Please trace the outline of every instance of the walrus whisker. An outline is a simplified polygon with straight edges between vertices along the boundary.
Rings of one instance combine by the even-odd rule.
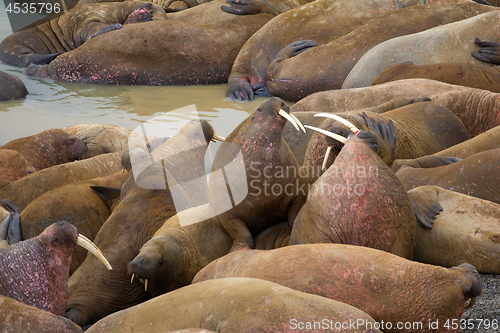
[[[319,113],[314,115],[316,117],[325,117],[330,118],[336,120],[341,123],[348,127],[353,133],[357,133],[359,130],[356,126],[347,120],[341,117],[334,114],[324,113]]]
[[[321,170],[325,170],[327,162],[328,159],[332,149],[332,146],[328,146],[325,156],[323,161]]]
[[[216,134],[214,134],[213,137],[212,141],[215,141],[213,142],[217,141],[224,142],[225,140],[225,138]]]
[[[307,125],[304,126],[310,129],[311,129],[328,136],[344,144],[345,144],[346,140],[346,138],[337,134],[333,133],[330,132],[322,129]]]
[[[94,243],[84,236],[80,234],[79,233],[77,240],[77,244],[81,246],[89,251],[93,254],[105,265],[108,270],[112,270],[112,267],[104,256],[102,252]]]
[[[136,274],[132,274],[131,280],[130,282],[132,285],[135,275]]]
[[[299,126],[304,133],[306,133],[306,131],[303,125],[297,117],[291,113],[288,114],[295,120],[295,121]]]
[[[287,120],[295,127],[297,131],[301,131],[300,130],[297,124],[294,119],[290,116],[290,114],[285,111],[281,109],[280,109],[278,114],[285,118]]]

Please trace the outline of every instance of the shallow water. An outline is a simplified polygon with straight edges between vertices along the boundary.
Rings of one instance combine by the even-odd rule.
[[[49,79],[33,79],[24,75],[24,68],[0,63],[0,70],[16,75],[25,83],[29,93],[24,99],[14,101],[0,102],[0,146],[15,138],[32,135],[47,129],[58,128],[81,123],[103,123],[117,125],[133,130],[150,119],[165,112],[169,115],[165,129],[172,135],[189,119],[196,118],[196,114],[186,114],[174,110],[190,105],[195,105],[200,118],[209,121],[219,135],[226,136],[262,102],[264,98],[257,99],[253,102],[237,102],[225,98],[227,85],[179,86],[120,86],[98,85],[68,83]],[[0,1],[0,41],[11,34],[12,30],[5,9],[4,1]]]

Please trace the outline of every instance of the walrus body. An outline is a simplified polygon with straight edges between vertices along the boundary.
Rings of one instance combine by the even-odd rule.
[[[493,66],[493,64],[484,63],[471,56],[472,52],[479,48],[474,42],[475,37],[484,40],[500,40],[500,20],[498,12],[494,11],[475,16],[471,18],[437,27],[421,32],[391,39],[376,46],[366,53],[361,58],[351,71],[342,86],[343,89],[365,87],[370,85],[377,76],[390,67],[397,64],[409,61],[416,65],[423,65],[448,62],[467,63],[485,66]]]
[[[293,56],[289,52],[281,51],[270,65],[267,74],[267,85],[271,94],[290,101],[297,101],[314,92],[341,88],[346,77],[360,58],[373,47],[389,39],[419,32],[441,25],[461,20],[489,11],[498,10],[498,8],[474,3],[453,3],[447,4],[442,3],[408,7],[385,14],[370,21],[346,35]],[[456,77],[462,79],[460,73],[452,73]],[[471,86],[477,88],[486,89],[479,86]],[[482,80],[486,84],[487,80]],[[455,82],[443,81],[450,83]]]
[[[13,150],[7,149],[0,149],[0,188],[1,188],[29,174],[36,172],[36,169],[18,152]]]
[[[498,162],[500,158],[500,149],[491,149],[473,155],[455,163],[443,166],[433,167],[430,165],[425,165],[425,162],[430,159],[432,163],[433,156],[423,157],[416,159],[405,164],[400,168],[396,174],[407,190],[424,185],[433,185],[458,192],[478,198],[491,201],[496,203],[500,203],[500,187],[498,174],[500,173],[500,166]]]
[[[456,266],[463,262],[471,263],[480,273],[500,274],[500,227],[499,223],[500,205],[484,200],[434,186],[421,186],[408,191],[417,215],[421,214],[428,215],[435,215],[429,211],[437,202],[443,211],[437,213],[430,229],[418,223],[414,250],[414,260],[425,263],[447,267]]]
[[[435,102],[444,106],[457,115],[465,126],[470,137],[477,135],[494,127],[500,125],[500,94],[478,89],[448,84],[432,80],[422,79],[409,79],[390,82],[374,86],[355,89],[344,89],[319,92],[306,97],[292,106],[291,112],[302,111],[333,112],[362,109],[369,107],[376,106],[399,97],[410,97],[427,96]]]
[[[104,318],[89,328],[88,333],[101,333],[113,331],[128,332],[140,330],[151,332],[164,332],[196,327],[204,329],[245,333],[256,332],[266,333],[277,332],[295,332],[300,327],[306,327],[306,321],[310,332],[321,332],[327,329],[335,330],[334,323],[360,320],[362,324],[351,329],[344,327],[343,332],[381,332],[376,329],[368,330],[365,325],[375,324],[374,320],[365,313],[346,304],[322,297],[303,293],[265,280],[244,278],[232,278],[207,281],[184,287]],[[325,326],[317,326],[323,321]],[[330,320],[334,327],[330,329]]]
[[[500,69],[497,67],[488,67],[478,64],[448,63],[444,63],[424,65],[416,65],[407,63],[403,63],[388,68],[375,78],[371,85],[404,79],[419,78],[430,79],[451,84],[458,85],[492,91],[490,92],[500,93]]]
[[[118,173],[122,171],[121,160],[122,152],[118,153],[112,153],[99,155],[85,160],[72,162],[54,166],[34,173],[17,180],[0,189],[0,198],[4,198],[12,200],[22,209],[26,208],[28,204],[39,196],[48,191],[57,187],[80,181],[102,177]]]
[[[364,247],[336,244],[310,244],[306,245],[296,245],[269,251],[246,250],[232,253],[213,262],[200,271],[193,281],[194,285],[201,281],[229,277],[249,277],[267,280],[304,292],[326,297],[349,304],[371,315],[378,322],[386,323],[385,329],[391,323],[391,331],[400,332],[456,332],[460,330],[448,330],[444,327],[446,320],[460,320],[467,300],[479,296],[482,290],[481,278],[470,264],[465,264],[449,269],[415,262],[381,251]],[[417,324],[418,326],[397,327],[398,322]],[[429,322],[439,320],[439,327],[429,327]]]
[[[294,222],[290,239],[290,244],[331,243],[350,244],[369,247],[387,251],[408,259],[412,258],[413,241],[415,234],[415,216],[409,199],[405,189],[394,173],[386,165],[378,155],[379,147],[382,147],[384,138],[365,131],[358,131],[358,134],[351,134],[332,165],[328,169],[312,186],[305,203]]]
[[[5,71],[0,71],[0,101],[7,101],[16,99],[20,99],[24,97],[28,94],[26,87],[22,81],[16,76],[12,74],[4,72]]]
[[[50,129],[31,136],[16,139],[6,143],[0,149],[8,149],[18,151],[35,169],[39,170],[60,164],[74,161],[81,158],[88,150],[87,146],[77,137],[69,134],[60,129]]]
[[[61,54],[79,47],[89,40],[96,34],[105,31],[116,24],[135,23],[134,18],[141,17],[137,13],[127,20],[137,7],[143,5],[152,6],[149,2],[131,2],[88,4],[76,6],[66,13],[60,15],[56,14],[51,17],[37,21],[12,34],[4,39],[0,44],[0,60],[5,63],[26,67],[32,64],[47,64]],[[164,11],[159,7],[153,4],[154,13],[153,18],[166,19]]]

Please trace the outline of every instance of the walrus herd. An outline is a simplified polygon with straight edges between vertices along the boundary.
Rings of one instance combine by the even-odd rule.
[[[241,100],[268,97],[224,139],[208,120],[189,120],[173,137],[152,136],[109,124],[80,124],[48,130],[0,145],[0,332],[148,332],[457,332],[479,326],[465,310],[479,308],[486,273],[499,280],[500,268],[500,9],[484,1],[458,0],[212,0],[104,2],[83,1],[67,11],[31,24],[0,41],[0,60],[9,65],[26,67],[26,75],[73,82],[127,85],[183,85],[227,83],[227,98]],[[0,71],[0,101],[24,97],[28,93],[19,78]],[[209,147],[215,141],[222,141],[210,168],[204,164]],[[500,328],[500,318],[486,318],[494,331]]]

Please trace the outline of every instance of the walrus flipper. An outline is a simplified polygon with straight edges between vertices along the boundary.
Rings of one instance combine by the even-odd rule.
[[[484,62],[496,64],[500,64],[500,43],[494,42],[482,41],[476,37],[475,43],[482,48],[477,51],[472,52],[472,56],[477,59]]]
[[[253,92],[253,96],[256,97],[273,97],[269,89],[266,84],[261,83],[259,83],[251,87]]]
[[[22,232],[20,224],[20,217],[18,213],[10,213],[11,217],[8,230],[7,236],[7,240],[10,246],[11,245],[22,241]]]
[[[425,155],[427,156],[420,157],[409,161],[402,165],[400,169],[407,167],[418,168],[431,168],[449,165],[461,161],[462,159],[454,157],[449,157],[434,155]]]
[[[245,80],[238,80],[237,84],[232,84],[230,83],[228,88],[227,97],[233,99],[242,101],[247,100],[253,101],[254,95],[253,90],[249,82]]]
[[[471,0],[477,3],[489,6],[492,6],[488,1],[484,0]]]
[[[265,0],[227,0],[226,2],[231,6],[221,6],[221,10],[228,13],[238,15],[254,15],[260,13],[265,13],[273,15],[278,15],[279,13],[274,7]]]
[[[102,200],[106,205],[111,212],[113,205],[116,201],[120,199],[121,192],[120,188],[105,186],[91,185],[90,187]]]
[[[152,3],[146,3],[136,8],[127,18],[123,24],[123,25],[127,24],[140,23],[152,21],[153,16]]]
[[[90,38],[93,38],[98,36],[102,34],[110,31],[117,30],[122,28],[122,24],[118,23],[116,23],[107,26],[103,28],[98,32],[91,36]]]
[[[436,191],[430,190],[424,188],[418,187],[407,192],[412,204],[416,218],[419,223],[425,228],[432,229],[435,217],[444,209],[438,201]]]
[[[373,119],[368,117],[364,111],[363,116],[366,123],[369,131],[375,134],[379,140],[378,141],[378,148],[379,146],[378,154],[383,161],[388,165],[391,165],[393,161],[393,154],[395,149],[396,143],[396,139],[395,130],[393,122],[389,118],[388,124],[382,121],[377,122]]]

